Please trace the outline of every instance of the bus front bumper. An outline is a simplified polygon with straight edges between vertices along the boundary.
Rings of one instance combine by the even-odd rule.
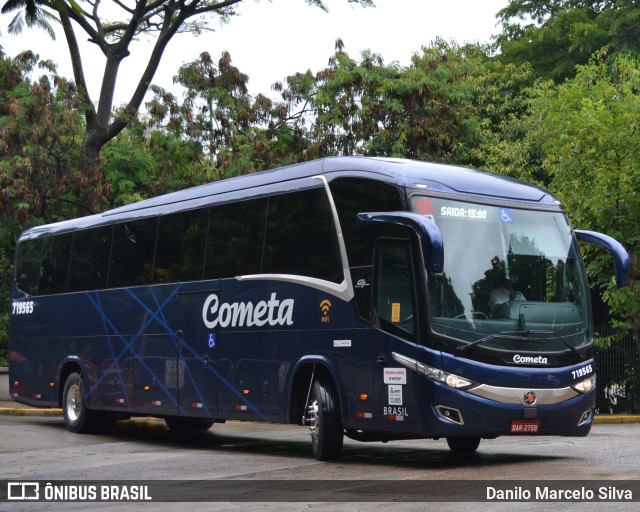
[[[433,414],[428,426],[429,434],[434,437],[461,436],[475,436],[492,437],[506,435],[536,435],[587,436],[593,423],[595,404],[595,388],[586,394],[570,393],[563,389],[546,390],[510,389],[500,396],[482,390],[457,391],[442,386],[436,391],[432,405]]]

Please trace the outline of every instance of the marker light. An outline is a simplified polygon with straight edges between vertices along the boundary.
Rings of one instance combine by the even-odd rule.
[[[455,389],[464,390],[470,389],[479,385],[479,384],[473,381],[465,379],[457,375],[434,368],[397,353],[393,352],[392,355],[395,360],[408,368],[426,376],[428,378],[432,380],[446,384],[446,385]]]
[[[595,388],[596,382],[596,377],[597,376],[593,375],[571,386],[572,388],[581,393],[585,394],[589,392]]]
[[[448,374],[446,378],[446,384],[451,387],[456,388],[463,386],[463,387],[469,384],[469,382],[465,380],[466,384],[462,384],[461,379],[456,375],[452,374]]]

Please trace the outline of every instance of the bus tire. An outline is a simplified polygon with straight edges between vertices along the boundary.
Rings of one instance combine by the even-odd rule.
[[[325,461],[339,458],[342,450],[343,442],[343,430],[334,390],[332,386],[323,380],[315,380],[309,402],[306,411],[306,424],[310,427],[313,453],[317,460]]]
[[[454,437],[446,437],[447,443],[451,451],[455,454],[472,453],[476,451],[479,446],[481,440],[481,436],[458,436]]]
[[[74,372],[68,376],[65,382],[62,399],[63,414],[66,428],[71,432],[76,433],[86,433],[93,432],[97,427],[97,414],[87,408],[86,391],[83,378],[80,373]]]

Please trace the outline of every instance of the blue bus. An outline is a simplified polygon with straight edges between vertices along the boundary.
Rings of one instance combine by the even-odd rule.
[[[618,286],[629,284],[629,256],[620,244],[604,234],[572,229],[558,200],[544,190],[514,180],[473,169],[400,159],[353,157],[332,157],[203,185],[85,217],[29,229],[18,238],[10,321],[10,392],[14,400],[31,406],[62,407],[66,428],[74,433],[106,430],[118,420],[143,415],[163,418],[172,431],[208,429],[216,422],[239,420],[300,424],[309,429],[314,456],[320,460],[336,459],[341,454],[344,436],[365,442],[444,437],[453,452],[475,452],[481,439],[509,435],[587,436],[594,418],[595,373],[589,292],[578,241],[603,246],[612,256]]]

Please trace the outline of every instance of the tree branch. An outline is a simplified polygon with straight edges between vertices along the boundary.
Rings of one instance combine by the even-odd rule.
[[[85,100],[85,119],[88,126],[94,121],[96,113],[92,102],[90,96],[86,82],[80,51],[71,22],[69,10],[64,2],[59,11],[61,22],[69,50],[75,82],[79,90],[81,95]]]
[[[167,46],[173,37],[183,25],[186,20],[203,12],[214,12],[222,8],[231,6],[239,3],[244,0],[228,0],[209,6],[205,9],[197,9],[202,0],[194,0],[188,4],[182,4],[179,9],[172,10],[172,7],[177,6],[174,2],[170,2],[173,6],[165,5],[165,11],[163,17],[163,23],[160,29],[160,33],[157,39],[146,67],[130,100],[123,115],[117,117],[112,123],[108,131],[108,137],[114,136],[126,126],[130,113],[138,110],[142,103],[160,63]]]

